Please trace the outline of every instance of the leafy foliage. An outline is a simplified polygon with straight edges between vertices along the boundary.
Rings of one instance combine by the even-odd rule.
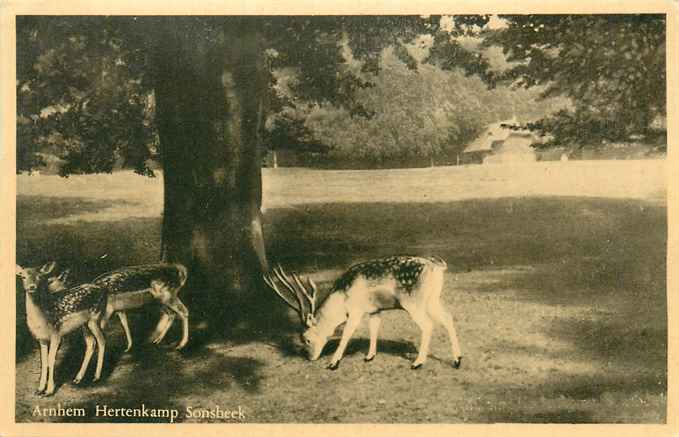
[[[328,105],[315,107],[308,112],[306,124],[310,133],[320,141],[331,146],[328,160],[363,161],[364,166],[389,165],[401,162],[428,162],[430,158],[451,160],[490,123],[516,116],[520,120],[534,120],[565,104],[562,99],[548,99],[535,103],[540,90],[511,90],[503,85],[490,91],[479,77],[467,77],[463,70],[445,71],[433,65],[419,65],[415,71],[400,60],[393,51],[387,50],[380,61],[380,72],[373,80],[375,86],[357,92],[356,100],[372,111],[373,117],[354,117],[346,110]]]
[[[67,161],[62,173],[110,172],[117,163],[130,166],[140,173],[149,174],[146,162],[159,146],[153,124],[153,103],[149,77],[154,72],[148,62],[147,36],[152,34],[163,17],[19,17],[17,24],[19,118],[18,135],[19,157],[17,171],[29,170],[40,162],[36,151],[53,153]],[[175,23],[199,38],[219,44],[240,25],[254,26],[261,32],[262,48],[277,55],[269,58],[271,72],[289,69],[297,77],[291,89],[297,102],[284,105],[273,103],[271,109],[289,112],[268,125],[274,129],[268,135],[270,140],[290,143],[293,136],[304,141],[305,132],[301,125],[287,115],[299,102],[329,104],[347,109],[352,116],[372,114],[356,99],[357,93],[372,86],[370,76],[378,73],[380,56],[385,48],[392,47],[396,56],[413,70],[417,64],[405,46],[422,34],[435,34],[439,45],[458,46],[453,35],[461,35],[484,23],[488,17],[458,16],[449,29],[442,29],[440,16],[326,16],[322,17],[191,17],[173,18]],[[450,62],[470,71],[483,71],[479,57],[460,57]],[[342,53],[348,48],[362,64],[358,72]],[[271,86],[276,84],[272,73]]]
[[[142,82],[139,67],[139,53],[123,43],[122,28],[114,21],[101,17],[84,17],[77,20],[61,17],[18,17],[17,93],[18,97],[18,171],[28,170],[37,164],[35,152],[39,150],[56,155],[65,160],[65,164],[61,169],[63,175],[74,173],[110,172],[118,161],[142,174],[151,174],[145,163],[151,155],[154,138],[150,108],[150,91]]]
[[[317,140],[313,133],[306,124],[306,114],[288,107],[286,107],[269,119],[269,122],[264,137],[264,145],[272,149],[294,149],[300,152],[324,153],[328,151],[328,146]]]
[[[502,16],[505,27],[487,29],[491,16],[459,16],[183,17],[175,19],[176,24],[218,47],[232,30],[244,25],[258,28],[271,75],[266,90],[270,97],[268,130],[263,135],[269,147],[300,147],[306,150],[323,150],[323,143],[333,147],[333,154],[371,156],[379,160],[395,156],[425,156],[447,153],[474,136],[484,124],[518,114],[531,121],[530,113],[540,118],[527,127],[552,136],[551,145],[623,140],[635,136],[654,137],[653,120],[665,115],[665,17],[660,15],[610,15]],[[65,159],[62,173],[110,172],[117,164],[131,167],[141,174],[151,174],[145,163],[160,148],[154,126],[154,103],[147,40],[163,17],[52,17],[24,16],[17,19],[17,142],[17,172],[29,170],[41,163],[41,152]],[[574,102],[569,108],[554,104],[555,115],[544,117],[551,104],[526,105],[537,93],[546,98],[560,96]],[[478,78],[491,86],[508,83],[534,91],[522,95],[503,86],[488,92]],[[416,50],[425,35],[427,50]],[[500,46],[504,56],[492,51]]]
[[[585,144],[589,142],[620,141],[635,136],[653,137],[653,123],[656,118],[665,116],[665,85],[666,81],[665,40],[665,17],[661,15],[517,15],[501,16],[507,27],[488,32],[484,41],[485,46],[498,45],[502,48],[512,66],[495,78],[524,87],[544,86],[543,96],[567,96],[575,103],[571,110],[563,110],[527,127],[553,136],[552,144]]]

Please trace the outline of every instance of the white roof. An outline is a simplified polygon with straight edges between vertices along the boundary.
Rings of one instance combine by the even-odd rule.
[[[529,131],[525,130],[513,130],[502,125],[511,125],[517,123],[516,119],[512,119],[491,124],[487,127],[481,135],[466,147],[463,153],[466,153],[482,151],[491,151],[494,143],[499,141],[503,142],[512,135],[526,136],[527,135],[535,137],[535,135]]]

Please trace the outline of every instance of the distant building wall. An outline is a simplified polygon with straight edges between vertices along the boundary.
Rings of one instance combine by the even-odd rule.
[[[493,152],[489,151],[475,151],[473,152],[466,152],[461,155],[461,164],[481,164],[485,161],[483,160]]]
[[[538,159],[534,150],[530,145],[535,141],[534,135],[518,134],[512,134],[505,140],[496,146],[492,154],[484,158],[483,163],[496,163],[519,162],[534,162]]]

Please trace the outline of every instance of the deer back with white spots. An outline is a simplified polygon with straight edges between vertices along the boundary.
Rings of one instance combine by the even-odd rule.
[[[189,314],[188,310],[177,295],[187,281],[188,275],[186,267],[180,264],[171,264],[159,263],[125,267],[98,276],[92,283],[107,290],[109,296],[106,307],[100,323],[101,329],[105,328],[113,314],[117,315],[126,336],[127,344],[126,351],[129,351],[133,343],[127,318],[126,311],[140,308],[151,303],[159,303],[161,307],[161,317],[154,331],[151,335],[151,341],[157,344],[161,342],[172,325],[177,315],[182,320],[182,337],[175,348],[180,349],[187,344],[189,336],[188,318]]]

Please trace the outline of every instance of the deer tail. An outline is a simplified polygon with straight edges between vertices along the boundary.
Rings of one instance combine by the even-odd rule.
[[[432,261],[436,266],[441,268],[444,270],[446,270],[448,266],[447,265],[446,261],[441,258],[437,256],[431,256],[427,258]]]
[[[182,288],[185,284],[188,278],[188,269],[182,264],[176,264],[177,272],[178,270],[179,284],[179,288]]]

